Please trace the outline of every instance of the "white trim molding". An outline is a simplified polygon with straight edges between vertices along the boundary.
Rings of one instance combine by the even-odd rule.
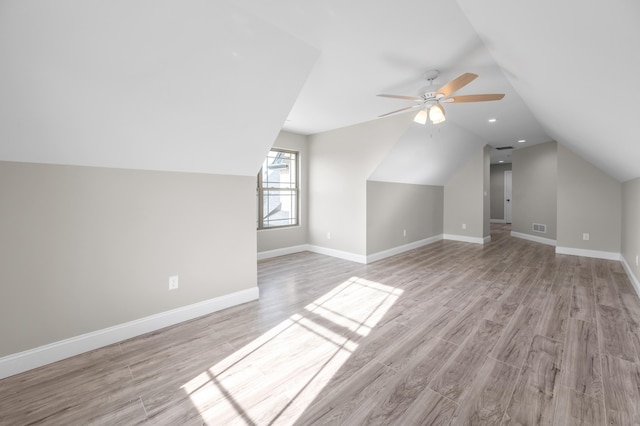
[[[490,219],[490,223],[505,224],[507,223],[505,219]]]
[[[321,254],[343,259],[359,263],[366,264],[367,260],[366,255],[362,255],[344,251],[313,245],[307,245],[307,250],[314,253]]]
[[[631,268],[629,264],[624,257],[621,254],[620,259],[621,257],[621,262],[639,298],[640,296],[640,283],[638,279],[633,273]]]
[[[463,242],[479,244],[484,244],[490,241],[490,237],[476,237],[464,236],[452,234],[443,234],[443,239],[448,240]]]
[[[443,234],[434,236],[420,240],[400,246],[374,253],[366,256],[366,264],[371,263],[389,257],[399,254],[434,243],[443,239]]]
[[[257,259],[260,260],[272,258],[292,254],[307,251],[309,251],[309,246],[306,244],[300,245],[271,250],[259,252],[257,254]]]
[[[557,242],[558,241],[546,238],[545,238],[523,233],[511,231],[511,236],[514,237],[527,240],[544,244],[554,246],[556,246]]]
[[[338,258],[359,263],[366,264],[373,262],[398,254],[434,243],[443,239],[443,235],[441,234],[400,246],[368,255],[362,255],[344,251],[308,244],[289,247],[267,251],[259,252],[256,259],[261,260],[286,255],[307,251]]]
[[[157,330],[234,306],[255,300],[259,298],[259,291],[258,286],[193,304],[103,329],[49,344],[0,358],[0,379],[24,372],[51,363]]]
[[[556,246],[556,254],[563,254],[594,258],[620,261],[621,257],[620,253],[601,251],[594,250],[573,248],[566,247],[562,247]]]

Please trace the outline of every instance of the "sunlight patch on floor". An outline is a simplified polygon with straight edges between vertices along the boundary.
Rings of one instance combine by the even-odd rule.
[[[357,348],[361,340],[367,336],[402,294],[402,290],[375,282],[356,277],[351,277],[301,310],[182,386],[204,421],[211,424],[239,423],[244,424],[289,424],[300,416]]]

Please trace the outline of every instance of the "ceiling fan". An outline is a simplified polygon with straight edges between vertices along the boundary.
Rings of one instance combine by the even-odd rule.
[[[378,94],[377,96],[389,98],[408,100],[418,102],[417,104],[396,110],[379,116],[382,117],[409,110],[420,109],[414,118],[414,121],[421,124],[425,124],[428,118],[434,124],[445,122],[445,111],[442,103],[453,103],[478,102],[500,100],[506,95],[502,94],[482,94],[453,96],[451,95],[478,77],[478,74],[466,73],[461,75],[438,89],[433,85],[433,81],[439,76],[439,70],[432,70],[425,73],[425,79],[429,81],[429,85],[422,88],[418,93],[417,97],[387,94]]]

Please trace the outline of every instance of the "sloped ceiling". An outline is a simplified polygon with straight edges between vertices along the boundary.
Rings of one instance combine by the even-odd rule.
[[[539,2],[503,0],[473,1],[401,0],[386,2],[325,0],[321,2],[290,0],[147,1],[5,0],[0,3],[0,160],[253,175],[281,128],[306,135],[373,120],[381,114],[406,106],[406,102],[375,97],[378,92],[414,95],[424,84],[424,72],[439,68],[438,86],[467,71],[480,75],[459,94],[506,92],[503,101],[447,106],[447,124],[456,141],[466,144],[514,145],[516,149],[556,139],[621,181],[639,176],[640,146],[634,121],[639,89],[640,62],[634,56],[640,49],[640,4],[631,0]],[[433,131],[426,127],[409,131],[380,169],[391,181],[426,180],[425,176],[406,166],[416,158],[401,159],[398,154],[411,155],[410,144]],[[442,157],[453,158],[450,167],[463,163],[463,156],[455,157],[457,142]],[[493,126],[486,123],[491,116],[499,119]]]
[[[533,2],[521,0],[491,0],[480,2],[472,0],[457,0],[463,11],[512,85],[548,134],[618,180],[624,181],[640,176],[640,132],[638,128],[640,88],[640,2],[627,0],[560,1],[544,0]]]
[[[315,48],[234,5],[234,1],[87,1],[83,0],[35,1],[8,0],[0,2],[0,55],[3,64],[0,70],[0,160],[20,161],[241,175],[254,175],[281,128],[319,54]]]
[[[427,185],[445,185],[458,169],[468,162],[473,156],[482,150],[485,142],[461,127],[450,124],[446,126],[432,126],[427,132],[423,126],[411,125],[371,175],[368,180]]]
[[[392,2],[336,1],[318,2],[313,13],[292,0],[279,0],[264,5],[255,12],[282,28],[318,47],[322,52],[321,58],[309,77],[288,118],[284,129],[298,133],[311,134],[375,119],[380,115],[413,104],[412,102],[375,97],[379,93],[390,93],[413,96],[428,83],[423,76],[428,69],[439,69],[440,75],[435,82],[438,87],[466,72],[474,72],[480,76],[457,94],[490,93],[507,93],[503,101],[472,104],[447,105],[447,119],[497,146],[510,144],[524,137],[531,144],[546,142],[549,138],[513,89],[455,2],[400,0]],[[494,125],[489,127],[487,120],[493,116],[500,120]],[[281,9],[285,9],[289,12],[280,16]]]

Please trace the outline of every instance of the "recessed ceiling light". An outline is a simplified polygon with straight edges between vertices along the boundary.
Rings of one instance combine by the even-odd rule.
[[[519,142],[517,143],[523,143],[527,141],[525,139],[521,139],[517,141]]]
[[[494,123],[498,120],[495,118],[491,118],[487,120],[489,121],[487,122],[492,123]]]

